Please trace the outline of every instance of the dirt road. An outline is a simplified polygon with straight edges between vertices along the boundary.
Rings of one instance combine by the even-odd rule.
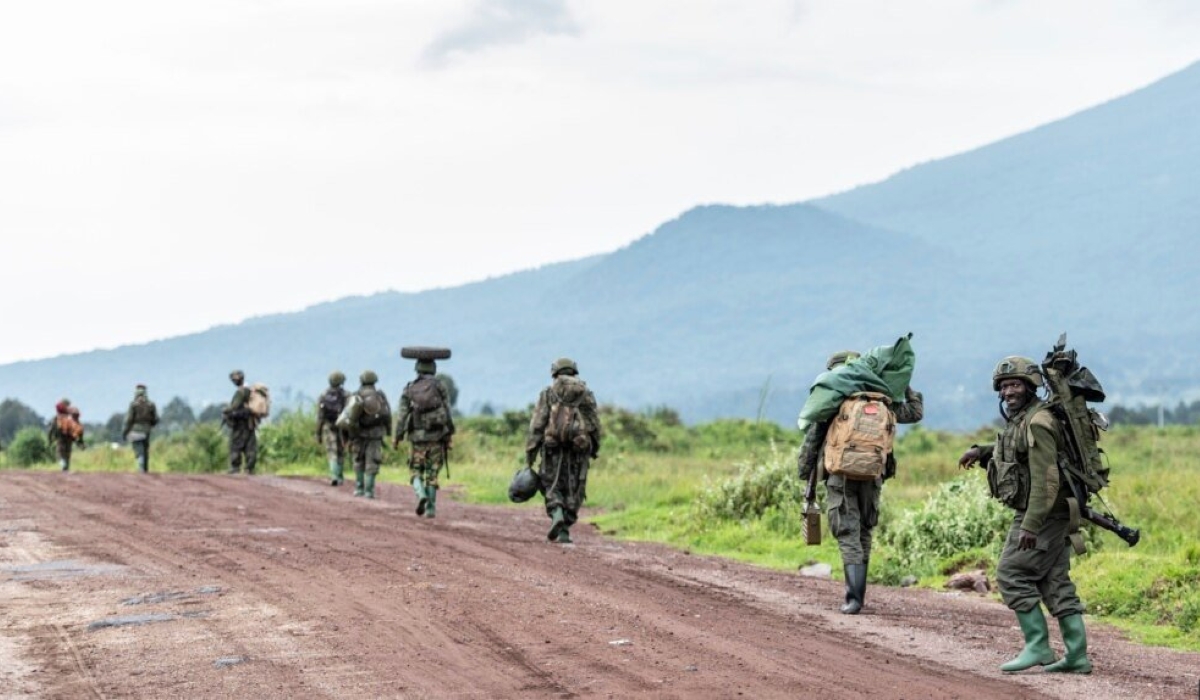
[[[538,504],[512,508],[467,506],[443,495],[436,520],[415,517],[411,491],[384,483],[377,501],[365,501],[319,481],[270,477],[0,472],[0,698],[473,698],[1196,698],[1200,655],[1137,647],[1098,623],[1090,626],[1093,676],[1001,675],[996,669],[1021,643],[1011,615],[994,600],[872,586],[864,615],[838,615],[839,583],[685,554],[661,546],[610,541],[586,526],[577,526],[573,546],[545,543],[547,521]]]

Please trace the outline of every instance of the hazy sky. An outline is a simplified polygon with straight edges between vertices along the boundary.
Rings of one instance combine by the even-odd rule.
[[[1200,4],[1192,0],[763,0],[302,0],[284,1],[39,0],[0,3],[0,289],[0,363],[142,342],[357,294],[449,286],[619,248],[697,204],[791,203],[879,180],[907,166],[970,149],[1125,94],[1200,59]]]

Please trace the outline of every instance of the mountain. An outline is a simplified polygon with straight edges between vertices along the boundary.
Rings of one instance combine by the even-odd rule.
[[[312,402],[333,368],[353,376],[374,368],[393,400],[414,371],[398,352],[401,345],[449,345],[455,353],[438,367],[456,379],[462,410],[521,408],[534,400],[556,356],[572,356],[601,401],[637,410],[669,405],[690,422],[728,416],[759,417],[791,425],[813,379],[833,350],[889,344],[910,331],[919,358],[913,384],[926,393],[927,427],[974,429],[996,417],[990,370],[1000,357],[1021,353],[1039,360],[1062,331],[1108,389],[1110,402],[1193,397],[1200,389],[1200,371],[1189,361],[1200,337],[1197,295],[1190,290],[1200,227],[1200,198],[1192,185],[1200,174],[1200,63],[1150,86],[1064,119],[964,154],[916,166],[878,183],[818,200],[788,205],[696,207],[620,250],[448,289],[355,297],[147,344],[0,366],[0,394],[19,398],[42,411],[67,394],[95,421],[125,407],[134,382],[145,381],[162,402],[178,394],[197,406],[226,401],[233,390],[225,376],[236,367],[273,387],[280,404]]]

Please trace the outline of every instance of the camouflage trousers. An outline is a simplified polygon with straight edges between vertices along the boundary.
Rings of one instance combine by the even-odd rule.
[[[358,438],[353,446],[354,458],[354,473],[379,474],[383,459],[383,443],[382,438]]]
[[[68,438],[61,437],[55,440],[56,454],[57,458],[65,465],[69,465],[71,459],[73,448],[73,441]]]
[[[445,462],[445,456],[442,442],[432,443],[411,443],[411,451],[409,461],[410,474],[409,479],[410,483],[415,478],[420,477],[424,486],[435,488],[439,488],[439,473]]]
[[[1037,536],[1037,543],[1034,549],[1018,550],[1018,540],[1024,512],[1018,512],[1009,531],[997,567],[997,581],[1004,603],[1015,612],[1028,612],[1042,602],[1051,615],[1058,618],[1084,612],[1084,606],[1077,594],[1075,586],[1070,577],[1070,561],[1071,549],[1068,539],[1069,521],[1066,514],[1055,513],[1047,518]]]
[[[561,507],[564,515],[564,522],[569,526],[577,522],[579,510],[586,499],[586,484],[590,461],[588,454],[562,450],[548,450],[544,451],[540,476],[547,514],[552,517],[555,509]]]
[[[862,481],[848,480],[839,475],[830,475],[827,481],[827,508],[830,531],[837,540],[843,564],[866,564],[870,557],[873,529],[878,523],[879,505],[882,488],[882,480]]]
[[[246,472],[251,474],[255,471],[257,459],[257,438],[255,429],[248,423],[236,423],[230,427],[229,456],[229,465],[231,473],[240,471],[244,459]]]
[[[344,463],[346,448],[346,441],[337,429],[337,428],[325,423],[322,427],[322,442],[326,452],[328,461],[335,462],[340,465]]]

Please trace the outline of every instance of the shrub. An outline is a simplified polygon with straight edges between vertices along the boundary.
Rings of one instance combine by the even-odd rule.
[[[17,432],[7,450],[8,462],[16,466],[27,467],[35,464],[52,462],[54,458],[47,441],[46,434],[38,427],[24,427]]]
[[[260,427],[258,432],[259,464],[288,464],[319,463],[323,460],[324,449],[317,441],[315,436],[316,416],[302,411],[289,411],[282,413],[273,421]]]
[[[168,471],[179,472],[218,472],[227,467],[228,452],[224,436],[218,426],[210,423],[195,424],[192,429],[177,437],[173,436],[165,441],[164,449]]]
[[[794,530],[799,524],[804,483],[799,480],[793,459],[772,447],[771,458],[764,462],[741,464],[735,476],[717,484],[709,484],[702,491],[696,505],[701,519],[738,520],[765,518],[772,529]]]
[[[990,497],[985,480],[974,474],[966,474],[943,484],[920,506],[903,512],[880,529],[879,543],[886,554],[876,575],[884,582],[896,582],[906,574],[921,576],[935,574],[946,560],[960,558],[968,552],[967,559],[978,559],[991,553],[992,558],[998,552],[1011,523],[1013,512]]]

